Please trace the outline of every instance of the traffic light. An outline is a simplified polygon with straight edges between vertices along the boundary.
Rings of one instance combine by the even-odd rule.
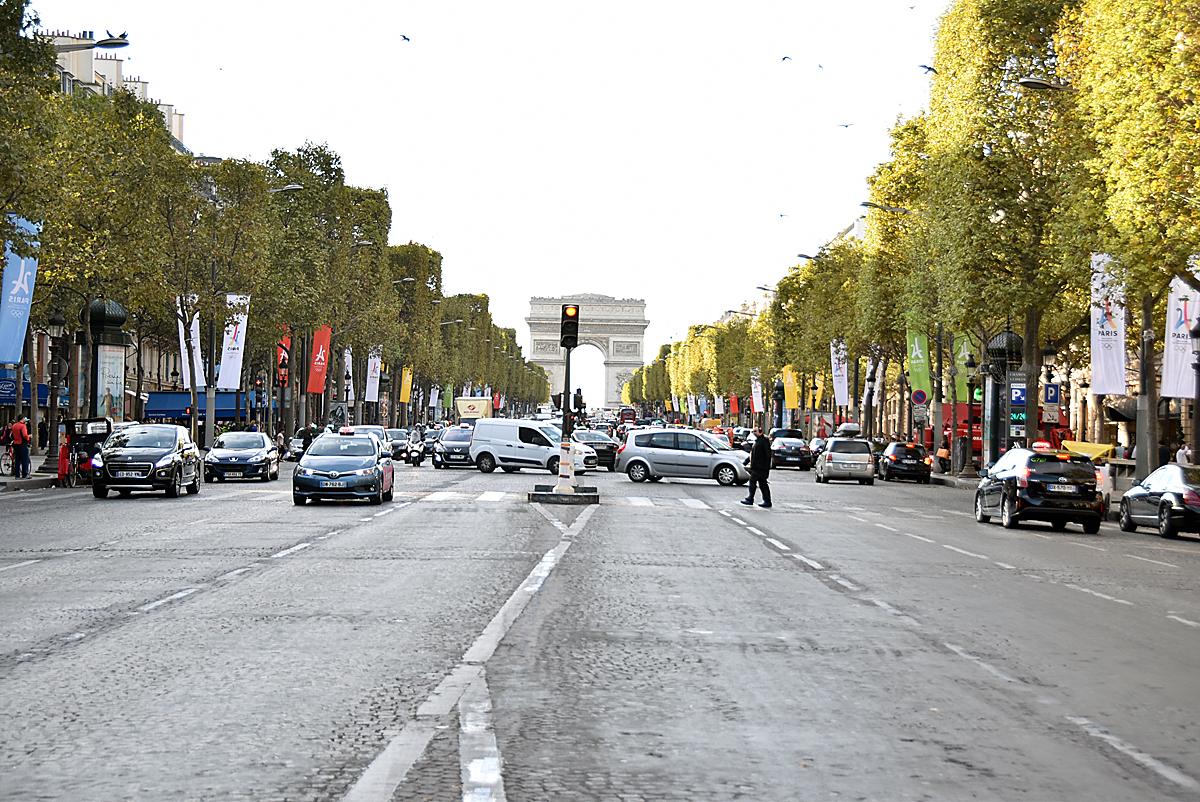
[[[576,412],[583,412],[585,408],[582,394],[582,390],[577,388],[577,389],[574,395],[573,403],[573,407]]]
[[[577,346],[578,342],[579,314],[580,310],[578,304],[563,304],[561,310],[560,345],[564,348],[573,348]]]
[[[562,393],[551,394],[551,398],[554,408],[557,410],[562,409]]]

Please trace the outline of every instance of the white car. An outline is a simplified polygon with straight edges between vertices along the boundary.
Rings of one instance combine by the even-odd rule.
[[[495,418],[479,420],[476,424],[470,445],[470,458],[482,473],[491,473],[498,467],[509,473],[525,468],[543,469],[557,475],[562,434],[558,427],[545,421]],[[581,443],[571,443],[572,459],[576,472],[582,474],[597,468],[597,456],[595,450]]]

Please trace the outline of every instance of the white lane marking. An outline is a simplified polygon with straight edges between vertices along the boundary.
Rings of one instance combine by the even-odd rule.
[[[148,612],[161,606],[190,595],[198,591],[200,588],[190,588],[178,592],[169,596],[141,606],[137,608],[139,611]]]
[[[373,516],[368,516],[359,519],[360,522],[369,522],[373,520]]]
[[[974,513],[959,510],[955,510],[943,509],[942,512],[959,515],[973,517]]]
[[[480,502],[494,502],[504,500],[506,493],[502,491],[493,491],[495,490],[481,492],[476,500]]]
[[[632,506],[654,506],[652,500],[647,497],[626,497],[628,503]]]
[[[848,515],[847,518],[862,523],[866,523],[866,520],[853,515]]]
[[[876,523],[875,526],[894,533],[899,531],[899,530],[881,523]]]
[[[994,564],[1002,568],[1010,570],[1016,570],[1015,566],[1004,562],[998,561],[994,561]]]
[[[494,732],[491,700],[485,674],[481,672],[478,678],[467,687],[458,703],[460,720],[459,743],[459,755],[463,802],[474,802],[484,800],[495,802],[505,802],[506,797],[503,780],[503,763]]]
[[[853,511],[860,512],[865,510],[865,508],[854,506],[844,506],[843,509]]]
[[[333,530],[324,534],[326,535],[322,536],[328,538],[340,534],[341,530]]]
[[[791,551],[790,547],[775,539],[770,537],[766,537],[766,541],[772,544],[778,549],[782,551]]]
[[[989,673],[1005,682],[1012,683],[1016,683],[1019,681],[996,667],[956,645],[949,643],[942,643],[945,647],[957,655],[972,662]]]
[[[968,556],[980,559],[991,559],[986,555],[980,554],[963,549],[947,544],[940,544],[943,548]]]
[[[1200,782],[1179,770],[1162,762],[1120,739],[1103,728],[1084,717],[1066,716],[1067,720],[1079,727],[1090,736],[1101,741],[1167,780],[1183,788],[1193,791],[1200,790]]]
[[[680,502],[685,506],[694,509],[709,509],[709,505],[700,499],[684,498]]]
[[[564,534],[568,531],[568,527],[548,512],[542,504],[538,503],[534,503],[533,506],[544,518],[559,531]]]
[[[1110,595],[1095,590],[1080,586],[1074,583],[1061,583],[1066,587],[1106,600],[1129,606],[1133,606],[1132,602],[1114,597]]]
[[[852,583],[839,576],[834,574],[829,574],[830,578],[836,583],[845,588],[852,591],[860,590],[860,588]]]
[[[312,543],[304,542],[291,547],[271,555],[272,560],[273,559],[284,557],[310,547]]]
[[[1193,621],[1173,614],[1167,614],[1167,618],[1194,628],[1200,628],[1200,622]]]
[[[468,687],[482,672],[482,668],[533,596],[529,589],[537,590],[585,526],[597,507],[592,505],[585,508],[563,535],[558,544],[544,555],[522,584],[508,599],[464,654],[461,661],[442,681],[417,709],[416,717],[404,725],[383,750],[366,768],[344,798],[348,802],[384,802],[391,799],[411,768],[424,752],[433,736],[440,718],[450,713]]]
[[[928,543],[933,543],[936,542],[932,539],[912,533],[904,532],[904,535],[917,540]]]
[[[792,554],[793,557],[801,561],[814,570],[824,570],[824,566],[820,563],[805,556],[800,554]]]
[[[727,510],[719,510],[718,513],[726,517],[730,517],[731,516],[731,512]]]
[[[1039,533],[1034,532],[1033,535],[1040,538],[1045,539],[1053,539],[1051,536]]]
[[[235,569],[228,572],[217,577],[217,581],[220,581],[232,578],[251,570],[250,566]]]
[[[1106,552],[1107,550],[1106,548],[1095,546],[1091,544],[1084,543],[1075,541],[1068,541],[1070,544],[1091,549],[1099,551]]]
[[[910,513],[917,513],[918,511],[913,508],[899,507],[895,507],[894,509],[901,512]]]
[[[1162,561],[1146,558],[1131,554],[1125,554],[1125,556],[1133,559],[1168,567],[1178,568],[1178,565]]]
[[[424,497],[422,500],[427,501],[435,501],[456,500],[461,498],[460,494],[454,491],[439,490],[431,493]]]
[[[42,561],[39,559],[35,559],[31,560],[28,560],[0,567],[0,572],[19,568],[35,564]]]
[[[757,528],[752,526],[748,526],[748,531],[749,531],[761,537],[766,537],[765,533]]]
[[[396,508],[390,507],[374,514],[372,517],[378,518],[391,513],[395,511]]]
[[[748,527],[750,525],[744,521],[740,519],[735,518],[731,518],[732,521],[740,525]]]
[[[193,526],[205,523],[214,519],[210,517],[211,518],[204,518],[189,522],[186,526]]]

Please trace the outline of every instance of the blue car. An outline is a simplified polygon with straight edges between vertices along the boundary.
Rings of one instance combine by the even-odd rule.
[[[337,434],[326,433],[315,439],[300,461],[293,475],[293,503],[301,507],[310,499],[365,499],[374,505],[393,499],[394,469],[390,455],[376,437],[345,429]]]

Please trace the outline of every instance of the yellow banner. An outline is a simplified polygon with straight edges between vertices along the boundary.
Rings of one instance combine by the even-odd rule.
[[[665,399],[664,404],[666,412],[673,412],[672,404],[671,399]]]
[[[411,367],[404,367],[402,373],[399,402],[405,404],[410,403],[412,386],[413,376]]]
[[[782,376],[784,385],[785,407],[789,409],[799,409],[799,403],[798,378],[796,371],[790,366],[785,366],[782,372]]]
[[[825,378],[823,374],[816,376],[815,383],[817,387],[814,399],[814,408],[819,408],[822,402],[825,390]]]

